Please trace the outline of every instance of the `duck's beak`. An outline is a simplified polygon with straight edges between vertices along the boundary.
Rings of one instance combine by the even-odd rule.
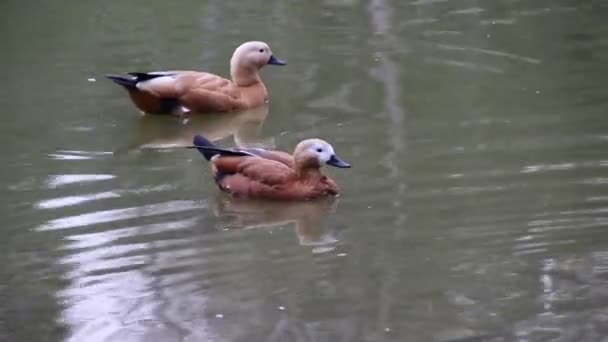
[[[327,160],[326,164],[329,165],[340,168],[349,168],[352,166],[351,165],[342,160],[335,155],[332,155],[328,161]]]
[[[278,58],[277,58],[273,55],[271,55],[269,60],[267,64],[283,66],[287,64],[286,62]]]

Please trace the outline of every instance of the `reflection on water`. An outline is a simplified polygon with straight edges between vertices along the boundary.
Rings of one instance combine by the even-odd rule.
[[[0,229],[0,341],[514,341],[603,341],[608,335],[608,250],[605,237],[608,221],[606,56],[606,2],[600,1],[575,2],[564,0],[511,1],[427,0],[326,0],[317,2],[188,0],[177,5],[155,0],[146,3],[112,2],[99,6],[93,2],[7,1],[0,2],[3,77],[2,106],[2,225]],[[91,82],[111,70],[203,69],[224,71],[237,42],[252,39],[265,39],[291,63],[280,74],[263,71],[271,105],[245,112],[184,118],[133,115],[133,107],[111,82]],[[344,190],[339,200],[284,204],[231,199],[218,191],[198,153],[175,147],[190,145],[193,134],[202,134],[223,145],[265,146],[288,150],[305,137],[324,137],[355,166],[349,174],[328,170]]]
[[[222,194],[218,196],[214,210],[214,214],[226,221],[224,228],[235,228],[244,229],[281,227],[293,225],[300,245],[305,246],[324,246],[338,242],[325,225],[328,216],[336,211],[338,203],[338,199],[334,197],[313,201],[287,203],[241,199],[226,196]],[[332,249],[319,248],[315,251],[327,251]]]
[[[269,107],[266,105],[259,107],[238,112],[215,114],[193,115],[186,118],[162,117],[150,115],[142,115],[135,131],[133,141],[129,146],[136,146],[141,149],[151,148],[155,149],[188,146],[192,144],[192,137],[197,134],[203,135],[213,142],[233,136],[235,145],[245,147],[257,147],[274,148],[274,137],[263,137],[262,132],[262,127],[269,113]]]
[[[174,213],[179,215],[163,216],[162,222],[131,226],[133,208],[85,222],[97,229],[75,231],[67,237],[69,242],[64,246],[70,253],[59,262],[70,266],[71,271],[67,274],[73,284],[60,293],[60,298],[70,304],[63,319],[78,326],[68,341],[92,340],[109,341],[129,339],[151,341],[179,340],[185,338],[200,340],[222,339],[228,337],[245,338],[258,330],[266,317],[277,316],[273,332],[258,331],[272,339],[278,334],[295,334],[304,337],[310,329],[301,321],[294,300],[301,300],[298,287],[292,288],[291,280],[299,277],[306,281],[311,275],[321,281],[337,266],[331,264],[342,258],[342,254],[328,255],[316,261],[331,268],[318,274],[284,276],[296,263],[305,266],[315,253],[332,251],[331,247],[336,241],[325,224],[328,215],[335,211],[337,200],[331,199],[313,202],[293,203],[250,202],[219,195],[213,209],[213,215],[221,217],[211,230],[195,216],[183,219],[182,209],[188,216],[204,206],[185,206],[181,204],[161,203],[155,208],[142,208],[137,211],[159,214]],[[269,279],[260,283],[252,282],[250,277],[257,271],[259,262],[266,263]],[[270,285],[275,307],[269,306],[268,299],[259,296],[259,291]],[[240,327],[233,326],[236,319],[255,316],[260,318]],[[294,231],[301,246],[307,247],[308,252],[294,248]],[[77,228],[80,222],[59,228]]]

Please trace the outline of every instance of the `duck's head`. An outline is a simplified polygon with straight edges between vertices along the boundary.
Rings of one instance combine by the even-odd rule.
[[[250,41],[242,44],[235,50],[231,59],[231,68],[235,69],[241,67],[260,69],[268,64],[281,66],[286,65],[286,62],[274,56],[269,46],[265,42],[257,41]]]
[[[296,161],[301,167],[318,168],[326,164],[329,165],[340,168],[350,168],[350,164],[349,164],[337,157],[332,146],[326,141],[319,139],[308,139],[300,142],[296,147],[294,153],[294,157]]]

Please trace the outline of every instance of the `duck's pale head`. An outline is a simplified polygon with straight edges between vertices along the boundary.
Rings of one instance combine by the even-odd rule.
[[[235,68],[242,67],[260,69],[268,64],[275,65],[286,65],[286,62],[274,56],[268,44],[260,41],[251,41],[241,44],[235,51],[231,59],[231,68]]]
[[[299,143],[296,147],[294,153],[294,157],[296,161],[305,164],[309,167],[320,167],[324,165],[329,165],[340,168],[350,168],[350,165],[337,156],[332,145],[325,141],[320,139],[308,139]]]

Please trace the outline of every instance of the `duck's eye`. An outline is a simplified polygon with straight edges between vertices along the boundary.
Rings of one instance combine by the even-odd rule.
[[[260,49],[259,51],[260,53],[264,53],[264,49]]]
[[[317,148],[317,150],[316,150],[318,153],[322,153],[323,151],[323,149],[321,148]]]

